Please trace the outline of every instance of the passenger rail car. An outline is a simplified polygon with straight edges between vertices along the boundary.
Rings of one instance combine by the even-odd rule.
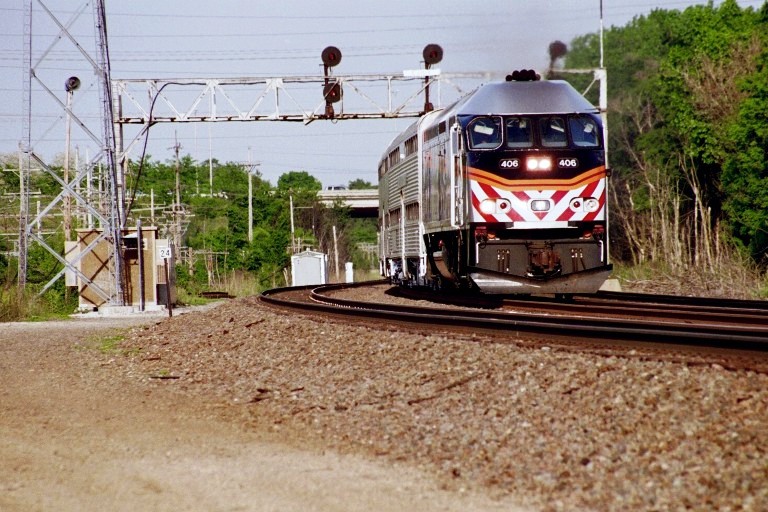
[[[600,112],[566,81],[514,80],[510,78],[505,82],[486,84],[445,109],[428,112],[392,141],[379,163],[380,272],[393,283],[440,288],[476,289],[488,294],[560,294],[596,292],[612,270],[608,255],[605,147]]]

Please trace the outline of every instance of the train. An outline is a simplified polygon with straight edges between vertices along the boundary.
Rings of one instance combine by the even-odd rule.
[[[580,293],[595,293],[610,275],[607,191],[608,180],[605,135],[599,110],[565,80],[544,80],[533,70],[521,70],[508,75],[504,81],[486,83],[445,108],[428,111],[392,140],[379,161],[379,259],[381,275],[395,285],[443,290],[471,290],[485,294],[553,294],[560,297]]]

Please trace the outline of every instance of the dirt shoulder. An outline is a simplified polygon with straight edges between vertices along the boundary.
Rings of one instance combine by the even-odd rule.
[[[83,320],[40,324],[3,324],[0,333],[0,510],[210,510],[299,511],[521,510],[518,504],[542,512],[680,510],[768,510],[768,428],[768,373],[730,369],[715,359],[662,358],[642,350],[585,352],[510,335],[492,338],[444,332],[437,325],[411,331],[374,321],[354,324],[271,309],[255,298],[242,298],[208,310],[165,318]],[[120,328],[125,338],[109,353],[97,348]]]
[[[152,325],[164,319],[146,317],[96,318],[39,323],[0,324],[0,511],[175,510],[323,511],[482,510],[514,510],[514,504],[459,490],[443,490],[430,476],[412,467],[315,448],[290,446],[228,417],[219,398],[182,395],[177,387],[162,385],[173,375],[155,375],[152,383],[123,366],[124,355],[105,353],[98,348],[108,339],[132,327]]]

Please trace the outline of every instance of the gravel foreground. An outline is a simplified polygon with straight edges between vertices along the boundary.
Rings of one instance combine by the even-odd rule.
[[[541,511],[768,510],[768,376],[752,372],[728,371],[717,365],[697,366],[624,357],[576,353],[539,346],[491,343],[488,339],[402,332],[389,325],[353,326],[275,311],[252,298],[229,301],[207,311],[183,315],[131,330],[120,346],[126,356],[116,358],[114,365],[148,387],[172,388],[182,400],[220,401],[222,413],[244,426],[300,448],[326,449],[409,465],[437,476],[445,489],[479,492]]]

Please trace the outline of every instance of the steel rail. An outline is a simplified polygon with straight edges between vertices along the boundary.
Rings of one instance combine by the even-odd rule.
[[[627,292],[619,292],[599,291],[597,294],[588,296],[586,295],[574,295],[575,299],[586,298],[600,300],[619,300],[629,302],[669,305],[674,304],[684,307],[703,308],[708,307],[715,308],[719,310],[728,309],[732,309],[741,311],[746,310],[752,310],[768,313],[768,300],[747,300],[711,297],[692,297],[669,295],[663,295]]]
[[[718,307],[707,301],[702,303],[688,298],[668,296],[675,300],[665,301],[664,295],[655,300],[650,295],[616,293],[608,297],[597,295],[576,295],[570,300],[565,301],[548,297],[540,297],[512,298],[505,296],[438,294],[405,289],[396,291],[399,295],[447,304],[477,307],[499,308],[503,307],[528,309],[540,307],[554,312],[572,315],[581,314],[593,317],[600,314],[633,316],[649,316],[659,319],[670,319],[687,322],[694,321],[698,323],[714,322],[768,327],[768,310],[751,307],[753,301],[747,301],[742,307],[738,307],[739,301],[732,301],[728,306]]]
[[[259,297],[262,301],[278,306],[313,311],[323,314],[343,315],[386,320],[393,324],[404,322],[470,328],[486,332],[491,331],[509,336],[522,333],[555,335],[559,337],[568,336],[616,341],[622,340],[691,345],[743,350],[768,351],[768,329],[751,326],[698,324],[689,324],[633,319],[567,317],[524,313],[506,313],[487,310],[466,310],[385,304],[343,299],[327,295],[327,293],[354,286],[363,286],[373,284],[369,282],[352,285],[328,285],[316,287],[280,288],[266,291]],[[280,294],[299,290],[306,291],[312,302],[299,302],[281,299]]]
[[[712,322],[749,325],[757,327],[768,327],[768,312],[753,309],[719,308],[704,306],[687,305],[670,303],[666,304],[658,302],[654,303],[624,301],[620,299],[608,300],[576,300],[576,302],[563,302],[547,301],[535,302],[527,300],[507,300],[502,303],[506,307],[532,308],[537,304],[546,304],[568,314],[582,314],[594,316],[600,314],[635,316],[649,316],[655,318],[699,323]]]

